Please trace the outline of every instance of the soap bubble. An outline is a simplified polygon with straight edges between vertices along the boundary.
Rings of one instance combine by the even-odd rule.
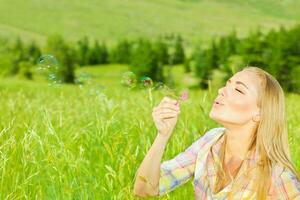
[[[92,76],[90,73],[83,72],[81,73],[76,77],[75,82],[77,84],[81,87],[85,84],[86,84],[91,80]]]
[[[149,77],[143,76],[141,79],[142,86],[149,89],[150,87],[152,90],[153,84],[153,82],[151,78]]]
[[[122,77],[121,82],[122,85],[127,87],[132,88],[136,86],[137,80],[136,76],[133,72],[129,71],[124,73],[123,73]]]
[[[188,90],[184,90],[181,92],[178,91],[169,87],[165,84],[161,82],[155,83],[155,86],[152,88],[156,91],[159,91],[161,93],[165,96],[170,96],[170,97],[175,99],[179,101],[179,102],[186,101],[189,97]]]
[[[47,77],[47,78],[51,85],[52,84],[58,84],[62,83],[61,77],[59,75],[59,64],[56,58],[52,55],[43,55],[39,57],[37,65],[38,65],[38,69],[39,73]]]
[[[154,89],[154,90],[158,91],[165,96],[169,96],[176,99],[178,98],[178,95],[177,95],[175,90],[169,87],[165,84],[161,82],[159,82],[155,84]]]
[[[164,89],[165,86],[163,82],[158,82],[154,84],[154,88],[152,89],[156,90],[160,90]]]
[[[39,70],[53,70],[57,68],[58,68],[58,62],[56,58],[52,55],[43,55],[41,56],[40,56],[38,60],[38,64]]]
[[[97,85],[89,90],[89,94],[93,96],[95,96],[103,94],[107,88],[105,88],[107,87],[99,84],[97,84]]]

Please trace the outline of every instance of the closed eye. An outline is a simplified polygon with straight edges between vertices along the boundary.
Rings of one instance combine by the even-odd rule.
[[[237,89],[236,88],[237,91],[243,94],[243,92]]]

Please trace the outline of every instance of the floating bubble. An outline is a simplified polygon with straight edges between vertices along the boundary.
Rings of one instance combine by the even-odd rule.
[[[105,86],[98,84],[97,85],[89,90],[89,94],[93,96],[95,96],[103,94],[106,89],[107,89],[106,86]]]
[[[151,78],[149,77],[143,76],[141,79],[142,86],[146,88],[151,88],[151,90],[153,86],[153,82]]]
[[[189,96],[188,94],[188,90],[185,90],[181,92],[181,94],[174,89],[173,89],[169,87],[163,83],[161,82],[159,82],[155,84],[154,89],[155,90],[160,91],[164,95],[169,96],[173,98],[178,100],[179,101],[185,101],[187,100]]]
[[[75,80],[75,84],[77,84],[81,87],[85,84],[89,82],[91,80],[92,76],[91,74],[84,72],[81,73],[77,76]]]
[[[175,90],[160,82],[155,88],[157,88],[156,90],[160,91],[163,95],[172,97],[173,98],[178,99],[178,95],[177,95]]]
[[[129,71],[124,73],[123,73],[122,77],[121,82],[122,85],[127,87],[132,88],[136,86],[137,80],[136,76],[133,72]]]
[[[165,86],[164,83],[160,82],[158,82],[154,84],[154,88],[152,89],[156,90],[160,90],[164,89]]]
[[[50,72],[47,77],[47,78],[51,85],[60,84],[63,82],[61,77],[59,76],[58,72]]]
[[[48,81],[53,85],[54,84],[58,84],[62,83],[62,80],[60,76],[59,75],[59,64],[56,58],[52,55],[43,55],[39,57],[37,65],[38,65],[38,69],[39,73],[47,77]]]
[[[38,64],[39,70],[52,70],[50,69],[55,70],[53,69],[58,68],[58,62],[56,58],[52,55],[43,55],[41,56],[40,56],[38,60]]]

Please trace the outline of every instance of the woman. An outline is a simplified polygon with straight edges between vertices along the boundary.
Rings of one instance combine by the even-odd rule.
[[[158,132],[154,142],[137,171],[134,187],[134,194],[141,197],[162,195],[173,190],[193,177],[194,183],[195,199],[300,199],[300,177],[292,163],[288,145],[288,137],[285,114],[284,92],[278,82],[268,73],[258,67],[247,67],[233,75],[227,82],[225,86],[220,89],[208,116],[223,126],[215,128],[208,131],[188,148],[171,160],[161,163],[162,156],[166,145],[171,136],[181,109],[176,101],[165,97],[153,111],[152,115]]]

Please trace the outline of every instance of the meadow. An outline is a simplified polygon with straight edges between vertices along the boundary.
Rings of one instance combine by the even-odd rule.
[[[165,33],[176,33],[182,35],[185,40],[188,41],[186,45],[194,45],[196,41],[201,41],[205,43],[214,36],[218,36],[226,34],[235,28],[240,37],[248,34],[250,30],[260,27],[262,31],[267,31],[273,28],[277,28],[280,24],[288,27],[293,25],[299,21],[300,17],[299,11],[300,4],[300,0],[287,0],[283,1],[265,0],[253,0],[249,1],[237,0],[228,1],[220,0],[176,0],[172,1],[162,0],[155,0],[151,1],[143,0],[112,0],[90,1],[85,0],[75,1],[70,1],[66,0],[56,1],[46,0],[41,2],[34,0],[23,1],[17,0],[0,0],[0,36],[11,38],[19,36],[25,40],[35,40],[39,42],[44,42],[48,36],[58,33],[69,40],[76,40],[85,36],[112,44],[119,40],[124,38],[135,39],[138,37],[154,38]]]
[[[89,83],[81,87],[77,85],[50,85],[46,82],[8,78],[0,80],[0,175],[0,199],[135,199],[132,192],[135,173],[138,167],[157,134],[151,116],[152,108],[145,90],[129,90],[121,86],[120,81],[123,72],[127,70],[126,66],[114,66],[114,72],[110,65],[106,66],[81,68],[76,73],[88,72],[93,75]],[[208,129],[220,126],[208,117],[212,101],[217,93],[216,88],[212,87],[207,90],[189,88],[189,99],[181,104],[182,111],[173,135],[166,149],[163,160],[170,159],[185,149]],[[300,171],[300,112],[300,95],[286,94],[286,100],[290,146],[294,163]],[[159,199],[193,199],[192,181]],[[153,91],[154,106],[158,103],[165,94],[159,91]],[[188,87],[180,76],[175,76],[175,82],[182,88]]]
[[[9,54],[5,45],[0,45],[0,199],[115,199],[137,199],[133,194],[133,185],[136,171],[152,143],[157,133],[151,115],[153,106],[157,105],[166,94],[163,90],[152,90],[153,102],[149,101],[148,90],[130,90],[120,85],[122,74],[128,70],[128,66],[117,64],[77,67],[76,76],[87,73],[92,76],[84,85],[68,84],[56,85],[50,84],[34,70],[33,80],[27,80],[17,74],[13,77],[5,76],[5,72],[17,58],[17,54]],[[18,36],[27,44],[34,40],[45,53],[46,39],[54,34],[58,34],[72,44],[86,35],[92,42],[95,38],[111,47],[124,39],[136,40],[141,37],[152,39],[168,33],[180,34],[183,38],[187,56],[195,45],[209,44],[212,38],[227,35],[235,29],[240,39],[258,28],[263,32],[278,28],[282,25],[287,28],[292,27],[300,20],[300,0],[275,1],[271,0],[234,0],[230,1],[220,0],[135,0],[113,0],[89,1],[85,0],[75,1],[0,0],[0,40],[12,44]],[[220,86],[222,74],[214,71],[213,76],[214,81],[209,84],[208,90],[200,90],[199,81],[194,71],[186,73],[182,64],[172,68],[172,78],[177,92],[188,89],[190,98],[181,104],[181,112],[174,132],[167,146],[163,160],[169,160],[186,149],[191,143],[200,137],[209,129],[221,126],[207,117]],[[298,171],[300,171],[300,95],[286,93],[286,102],[289,138],[291,154]],[[192,180],[167,195],[156,199],[193,199]]]

